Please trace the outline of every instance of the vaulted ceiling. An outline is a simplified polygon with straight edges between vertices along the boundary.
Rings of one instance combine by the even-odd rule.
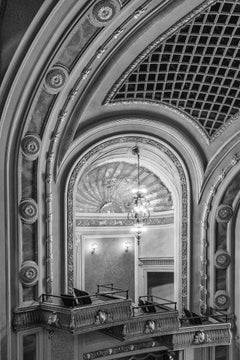
[[[24,144],[25,136],[31,133],[39,143],[44,139],[45,156],[56,179],[64,163],[80,142],[82,147],[94,143],[101,125],[105,126],[104,134],[99,132],[99,140],[117,133],[125,134],[148,133],[151,120],[157,124],[160,138],[178,151],[181,144],[184,157],[190,153],[187,142],[195,149],[203,168],[210,168],[221,147],[231,148],[231,141],[237,133],[239,125],[240,93],[240,32],[239,28],[240,5],[238,0],[145,0],[121,0],[81,1],[70,0],[71,2],[58,1],[55,5],[50,1],[46,1],[38,12],[16,52],[3,84],[12,84],[20,60],[25,56],[25,65],[31,74],[24,79],[24,72],[19,71],[17,91],[26,93],[26,104],[19,108],[19,127]],[[77,209],[81,212],[125,211],[131,193],[127,183],[135,182],[136,169],[134,164],[118,160],[111,163],[102,164],[81,177],[77,198]],[[145,164],[141,169],[144,182],[148,182],[156,212],[172,208],[171,196],[161,177]],[[4,23],[15,18],[9,11],[11,2],[1,2],[1,13]],[[9,43],[17,45],[19,41],[12,42],[4,28],[4,50]],[[25,29],[29,21],[29,13],[26,8]],[[9,57],[4,58],[5,51],[1,53],[5,63]],[[36,13],[37,7],[35,3],[32,15]],[[43,23],[45,31],[39,31]],[[126,187],[122,192],[123,180]],[[117,126],[107,125],[114,122]],[[152,134],[155,128],[152,124]]]

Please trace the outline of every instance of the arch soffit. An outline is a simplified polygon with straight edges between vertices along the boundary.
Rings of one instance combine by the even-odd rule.
[[[174,153],[179,158],[193,186],[192,195],[197,203],[198,197],[202,185],[202,181],[204,173],[204,161],[194,143],[187,138],[177,130],[166,124],[146,118],[138,118],[132,117],[129,123],[129,117],[122,118],[119,114],[119,119],[95,126],[77,137],[71,145],[65,155],[56,175],[57,182],[69,172],[69,164],[74,162],[84,150],[93,144],[99,144],[108,137],[117,136],[124,136],[127,134],[143,134],[147,138],[156,140],[162,143]],[[161,174],[166,174],[166,185],[170,180],[174,183],[174,175],[176,175],[167,155],[163,152],[156,152],[154,155],[154,146],[149,153],[147,161],[151,170],[157,174],[160,167],[155,165],[162,161]],[[157,156],[157,161],[153,160],[153,156]],[[173,190],[175,186],[170,185]]]

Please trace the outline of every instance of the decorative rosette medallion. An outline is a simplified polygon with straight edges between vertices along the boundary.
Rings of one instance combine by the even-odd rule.
[[[120,10],[121,6],[118,0],[100,0],[93,6],[89,15],[89,20],[94,26],[98,27],[102,27],[112,21],[112,20]]]
[[[60,91],[61,91],[65,84],[67,80],[68,76],[68,74],[67,70],[63,67],[59,66],[55,66],[49,70],[46,75],[44,85],[47,92],[51,94],[56,94]]]
[[[225,310],[229,307],[230,303],[230,298],[228,294],[225,290],[219,290],[215,293],[214,300],[215,304],[218,309]]]
[[[216,220],[219,222],[225,222],[225,223],[229,222],[232,217],[233,213],[232,207],[230,205],[222,204],[218,207],[217,211]]]
[[[36,134],[32,133],[27,133],[23,139],[22,140],[21,146],[22,148],[22,152],[25,157],[30,160],[35,160],[39,155],[40,150],[41,146],[41,141],[40,137]]]
[[[39,278],[39,269],[37,264],[33,261],[32,261],[28,260],[30,261],[25,261],[22,265],[20,271],[20,277],[22,284],[26,287],[30,287],[35,285]]]
[[[36,203],[34,199],[29,198],[27,199],[22,200],[19,206],[19,210],[22,221],[28,224],[32,224],[37,220],[38,216],[38,208]]]
[[[229,254],[226,250],[220,249],[218,250],[217,250],[214,256],[214,263],[216,268],[221,269],[226,269],[229,265],[231,261],[231,258]]]

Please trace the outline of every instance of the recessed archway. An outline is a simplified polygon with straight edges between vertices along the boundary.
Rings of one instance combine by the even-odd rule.
[[[188,260],[189,248],[189,195],[190,191],[187,173],[182,160],[178,155],[176,151],[162,141],[148,136],[129,136],[118,136],[107,139],[96,146],[81,154],[75,162],[72,167],[66,187],[67,202],[66,205],[67,227],[67,255],[68,253],[66,272],[66,289],[71,293],[74,286],[74,250],[76,223],[74,211],[76,198],[75,197],[77,185],[84,172],[92,163],[99,164],[104,161],[115,161],[120,158],[133,163],[135,158],[130,156],[130,151],[137,142],[141,148],[142,156],[142,165],[148,168],[161,178],[170,190],[173,196],[174,208],[174,237],[175,279],[177,299],[179,310],[188,305],[188,290],[189,268]],[[126,225],[126,218],[122,218],[116,225]],[[105,220],[105,226],[112,226],[112,218],[109,221]],[[156,217],[151,219],[152,225],[158,221]],[[94,219],[95,225],[98,220],[101,225],[101,219]]]

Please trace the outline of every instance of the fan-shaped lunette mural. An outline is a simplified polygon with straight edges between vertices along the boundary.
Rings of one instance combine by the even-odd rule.
[[[83,174],[78,183],[76,197],[76,212],[81,213],[125,213],[129,211],[131,202],[133,197],[133,190],[137,188],[137,165],[124,162],[114,162],[99,166]],[[154,174],[144,167],[140,167],[140,184],[146,191],[146,197],[150,203],[152,212],[159,212],[169,210],[171,210],[173,206],[171,193],[159,178]]]

